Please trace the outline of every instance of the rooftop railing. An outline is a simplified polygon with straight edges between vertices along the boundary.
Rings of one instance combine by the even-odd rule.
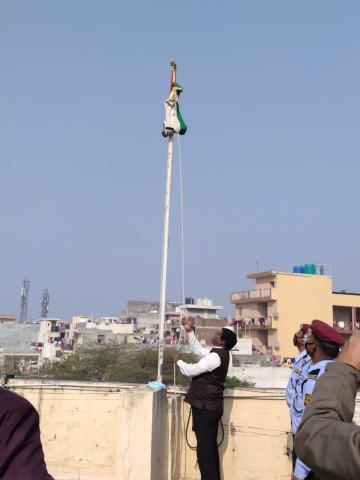
[[[232,293],[230,297],[231,302],[234,303],[243,301],[256,300],[260,299],[269,298],[271,297],[271,288],[263,288],[261,289],[247,290],[245,291]]]

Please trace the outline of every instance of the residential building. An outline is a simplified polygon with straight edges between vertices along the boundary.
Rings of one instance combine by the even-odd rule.
[[[86,323],[79,323],[75,331],[74,342],[74,349],[78,348],[79,346],[91,343],[95,343],[102,344],[110,342],[127,343],[139,343],[134,337],[134,324],[132,320],[128,323],[117,324],[119,323],[107,325],[105,323],[101,324],[96,324],[92,322]]]
[[[195,303],[193,298],[185,298],[185,304],[179,306],[178,310],[183,311],[184,316],[194,316],[194,317],[198,316],[204,318],[220,318],[217,312],[224,308],[221,306],[214,305],[212,300],[205,297],[206,298],[198,298]]]
[[[302,323],[310,323],[314,319],[321,319],[338,330],[346,338],[355,330],[360,328],[360,293],[335,292],[332,288],[332,275],[279,272],[274,270],[250,274],[246,277],[255,281],[254,289],[230,294],[230,302],[235,305],[235,325],[240,337],[251,338],[255,351],[262,353],[271,353],[285,357],[291,357],[295,355],[296,351],[292,344],[292,336]]]
[[[195,318],[195,333],[198,339],[201,343],[206,344],[210,347],[212,344],[212,339],[214,335],[218,332],[224,327],[229,325],[229,320],[225,318],[204,318],[199,316]]]
[[[11,321],[0,324],[0,349],[5,353],[33,353],[33,348],[38,336],[40,325],[35,323],[22,324]]]
[[[92,322],[92,315],[84,314],[77,314],[79,315],[75,315],[72,317],[72,321],[70,324],[69,339],[72,343],[74,341],[75,333],[77,329],[78,324]]]
[[[30,375],[39,373],[39,354],[31,353],[7,353],[3,355],[3,370],[5,374],[19,373],[22,375]]]
[[[127,307],[127,318],[135,318],[138,330],[149,328],[157,330],[159,325],[160,317],[160,305],[158,301],[147,301],[129,300]],[[176,312],[176,308],[181,304],[178,302],[167,302],[165,308],[168,313],[172,312],[172,313]]]
[[[7,323],[12,323],[16,322],[16,316],[11,314],[1,313],[0,314],[0,324]]]
[[[40,328],[37,341],[35,345],[35,352],[39,352],[42,361],[49,361],[51,362],[59,359],[62,355],[62,351],[65,347],[68,331],[69,333],[69,326],[57,318],[47,318],[40,321]]]

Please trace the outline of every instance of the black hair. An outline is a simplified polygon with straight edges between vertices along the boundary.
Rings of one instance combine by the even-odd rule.
[[[332,359],[338,358],[337,357],[339,353],[340,347],[338,344],[327,340],[323,340],[319,338],[313,333],[313,336],[316,338],[318,345],[324,354],[328,357]]]
[[[226,350],[230,350],[235,346],[237,342],[237,338],[235,333],[227,328],[223,328],[222,331],[221,338],[224,342],[224,349]]]

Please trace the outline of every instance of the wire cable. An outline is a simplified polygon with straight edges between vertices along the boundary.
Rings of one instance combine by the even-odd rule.
[[[192,417],[192,411],[190,407],[185,431],[185,435],[186,443],[191,450],[196,450],[197,447],[190,444],[188,437],[188,431],[191,415]],[[217,444],[218,448],[220,447],[224,440],[225,433],[224,432],[224,425],[221,418],[220,418],[219,422],[221,426],[222,435],[221,438],[220,442]]]
[[[179,176],[180,189],[180,216],[181,238],[181,277],[182,299],[182,304],[183,306],[180,311],[180,329],[179,336],[177,340],[176,348],[177,352],[180,348],[182,333],[181,325],[183,320],[185,300],[185,260],[184,237],[184,217],[183,194],[183,174],[182,159],[179,134],[177,135],[178,145]],[[173,479],[175,476],[176,470],[177,464],[176,466],[178,443],[178,427],[179,423],[178,412],[178,401],[180,397],[179,393],[177,392],[176,377],[176,365],[174,361],[173,370],[174,402],[174,437],[173,458],[171,472]]]

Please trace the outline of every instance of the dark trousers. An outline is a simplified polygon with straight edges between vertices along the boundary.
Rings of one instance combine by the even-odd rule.
[[[192,406],[193,426],[193,430],[196,436],[197,442],[197,458],[201,474],[201,480],[221,480],[220,473],[220,466],[217,442],[218,425],[222,415],[222,411],[213,411],[197,408]]]

